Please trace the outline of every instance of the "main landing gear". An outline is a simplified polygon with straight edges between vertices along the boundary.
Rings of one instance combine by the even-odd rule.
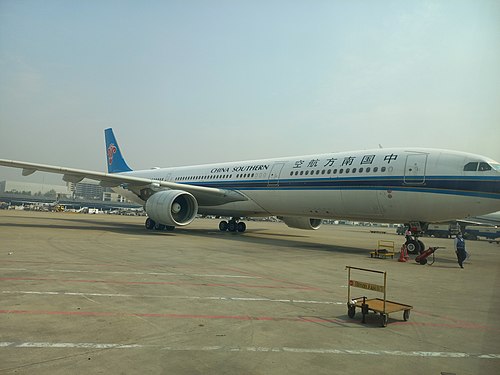
[[[163,230],[172,231],[175,229],[175,226],[170,226],[158,223],[155,222],[155,221],[148,217],[145,222],[145,225],[146,229],[150,230],[165,231]]]
[[[219,230],[221,231],[238,232],[242,233],[245,232],[246,228],[246,224],[244,222],[240,221],[239,222],[240,218],[230,218],[232,219],[228,221],[222,220],[219,224]]]

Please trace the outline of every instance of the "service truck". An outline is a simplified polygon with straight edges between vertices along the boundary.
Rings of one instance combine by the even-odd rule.
[[[500,243],[500,227],[484,226],[465,226],[464,237],[471,240],[476,240],[480,237],[484,237],[490,242],[495,242]]]

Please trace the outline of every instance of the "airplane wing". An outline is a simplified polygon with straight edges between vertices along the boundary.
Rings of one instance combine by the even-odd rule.
[[[457,220],[457,222],[465,224],[470,224],[474,225],[485,226],[498,227],[500,224],[497,219],[496,221],[491,220],[483,219],[480,217],[472,217],[470,218],[469,218]]]
[[[59,174],[63,175],[63,181],[76,183],[81,181],[85,178],[99,181],[101,186],[106,187],[121,187],[131,191],[142,199],[144,191],[154,192],[165,189],[180,190],[191,193],[197,200],[199,205],[206,206],[214,206],[237,201],[244,201],[249,199],[239,192],[231,190],[175,183],[174,182],[160,181],[123,174],[116,174],[92,171],[56,166],[2,159],[0,159],[0,166],[18,168],[22,169],[22,175],[27,176],[32,174],[37,171]]]

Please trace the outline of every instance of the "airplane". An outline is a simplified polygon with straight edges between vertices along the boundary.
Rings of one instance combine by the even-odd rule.
[[[464,224],[472,224],[486,226],[500,227],[500,211],[484,215],[472,217],[468,217],[463,219],[457,220],[459,223]]]
[[[417,253],[426,249],[417,236],[428,224],[500,211],[500,164],[490,158],[465,152],[426,148],[389,148],[344,152],[178,167],[132,170],[125,161],[112,129],[108,127],[105,131],[107,173],[34,163],[0,159],[0,165],[22,169],[22,174],[26,176],[38,171],[62,174],[64,181],[77,183],[86,178],[100,181],[101,186],[108,187],[133,201],[143,205],[148,216],[144,226],[149,230],[170,230],[190,224],[198,214],[230,217],[230,221],[220,220],[219,231],[243,232],[247,229],[242,217],[277,216],[290,227],[309,230],[319,229],[323,219],[339,219],[391,223],[408,223],[415,236],[406,240],[409,253]]]

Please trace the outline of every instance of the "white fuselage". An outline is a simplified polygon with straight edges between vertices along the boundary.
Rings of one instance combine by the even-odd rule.
[[[408,222],[413,221],[436,222],[483,214],[500,210],[500,168],[497,162],[478,155],[444,150],[411,148],[394,148],[302,156],[273,159],[135,171],[122,174],[182,184],[204,186],[237,191],[247,197],[247,200],[211,206],[200,205],[198,213],[205,214],[240,217],[277,215],[387,222]],[[477,163],[477,170],[471,170],[470,163]],[[481,170],[483,164],[491,167]],[[128,195],[136,200],[138,196]],[[126,191],[119,189],[125,195]]]

